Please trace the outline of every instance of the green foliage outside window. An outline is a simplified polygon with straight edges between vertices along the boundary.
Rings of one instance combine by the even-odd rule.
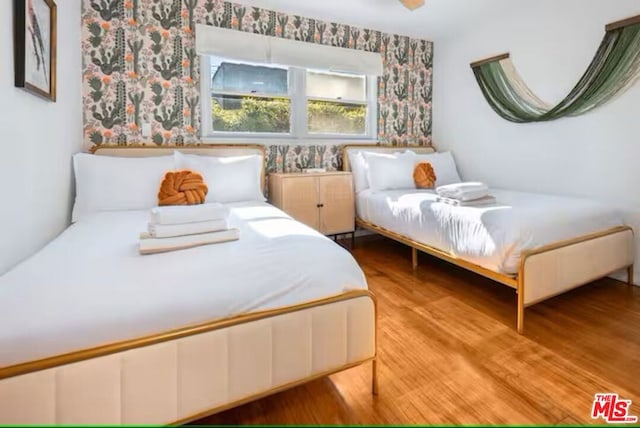
[[[220,132],[262,132],[285,133],[290,132],[290,103],[289,99],[242,97],[227,97],[223,100],[215,96],[212,100],[212,112],[213,130]],[[361,105],[343,104],[321,101],[309,101],[308,106],[309,133],[364,134],[366,131],[366,106]],[[231,106],[226,109],[222,106]]]
[[[364,135],[366,132],[366,106],[357,104],[342,104],[323,101],[309,101],[308,106],[308,129],[310,133],[347,134]]]
[[[221,104],[218,98],[212,98],[212,110],[213,130],[221,132],[263,132],[286,133],[290,132],[290,101],[287,99],[281,99],[242,97],[240,106],[234,102],[235,108],[223,108],[223,103],[231,97],[225,99]],[[236,101],[235,97],[230,99]]]

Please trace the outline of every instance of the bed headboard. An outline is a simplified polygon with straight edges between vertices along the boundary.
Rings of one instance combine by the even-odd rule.
[[[345,145],[342,149],[342,169],[345,171],[352,171],[349,162],[348,153],[352,151],[358,152],[359,151],[364,151],[384,153],[389,153],[402,152],[409,150],[421,154],[434,153],[435,151],[434,147],[422,146],[402,146],[380,145],[370,145],[361,144],[357,145]]]
[[[237,144],[196,144],[198,145],[176,146],[142,146],[138,145],[124,146],[96,146],[90,151],[96,155],[128,157],[144,157],[170,155],[176,150],[186,154],[195,154],[203,156],[214,156],[221,157],[251,155],[259,154],[263,159],[261,177],[262,187],[263,193],[265,190],[266,166],[265,160],[266,156],[265,147],[261,145]]]

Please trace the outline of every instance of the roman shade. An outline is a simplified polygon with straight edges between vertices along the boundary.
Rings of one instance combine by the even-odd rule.
[[[378,53],[292,40],[206,25],[198,24],[196,28],[196,52],[201,55],[211,55],[266,64],[274,64],[287,66],[380,76],[383,71],[382,56]]]

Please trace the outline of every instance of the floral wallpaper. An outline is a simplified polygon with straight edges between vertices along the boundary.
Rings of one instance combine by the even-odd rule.
[[[194,24],[199,23],[309,42],[377,52],[383,56],[384,73],[379,79],[378,116],[379,140],[381,144],[408,145],[431,145],[431,109],[433,46],[432,42],[355,27],[240,5],[220,0],[84,0],[82,17],[84,132],[86,145],[171,144],[179,145],[199,143],[200,121],[199,61],[195,51]],[[333,145],[270,145],[268,149],[269,170],[292,171],[307,167],[341,168],[340,147]],[[141,134],[142,122],[152,124],[152,138],[143,138]]]

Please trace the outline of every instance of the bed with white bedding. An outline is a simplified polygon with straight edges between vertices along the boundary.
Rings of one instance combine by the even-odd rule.
[[[364,274],[348,251],[269,204],[257,202],[232,204],[230,225],[240,230],[241,240],[148,256],[138,255],[137,236],[146,227],[149,211],[128,211],[102,212],[77,222],[35,256],[0,278],[0,367],[149,335],[232,316],[294,305],[337,295],[349,290],[368,289]]]
[[[348,251],[264,201],[231,203],[230,226],[240,230],[240,240],[147,256],[138,254],[138,234],[146,229],[150,210],[110,211],[84,216],[39,252],[0,278],[0,424],[23,423],[52,424],[176,423],[195,419],[367,361],[373,361],[375,393],[375,299],[368,290],[364,274]],[[224,146],[194,148],[197,153],[220,154]],[[167,151],[143,149],[154,156]],[[234,146],[233,152],[244,152],[242,146]]]
[[[412,246],[413,265],[417,267],[417,250],[422,251],[488,277],[516,289],[518,296],[517,329],[522,334],[524,326],[524,308],[622,269],[627,269],[631,285],[633,278],[634,245],[632,229],[624,224],[620,213],[604,204],[587,199],[495,189],[489,191],[498,201],[492,205],[473,207],[456,206],[436,201],[437,196],[433,190],[407,188],[391,190],[376,188],[374,180],[366,185],[373,171],[358,155],[364,151],[382,154],[396,154],[399,160],[394,167],[398,175],[409,151],[415,152],[410,156],[436,154],[430,147],[356,146],[343,147],[343,168],[352,171],[352,161],[358,161],[353,166],[356,195],[356,223],[362,227]],[[433,158],[434,169],[443,171],[449,183],[460,181],[451,158],[444,156]],[[410,173],[408,177],[389,176],[375,181],[399,183],[412,179]]]
[[[498,202],[494,205],[475,207],[458,207],[436,201],[437,195],[434,191],[421,189],[374,191],[367,189],[357,195],[357,214],[360,219],[398,233],[411,239],[442,250],[452,255],[494,271],[510,275],[517,275],[521,256],[524,251],[619,226],[623,224],[621,214],[602,203],[587,199],[496,189],[489,190]]]

